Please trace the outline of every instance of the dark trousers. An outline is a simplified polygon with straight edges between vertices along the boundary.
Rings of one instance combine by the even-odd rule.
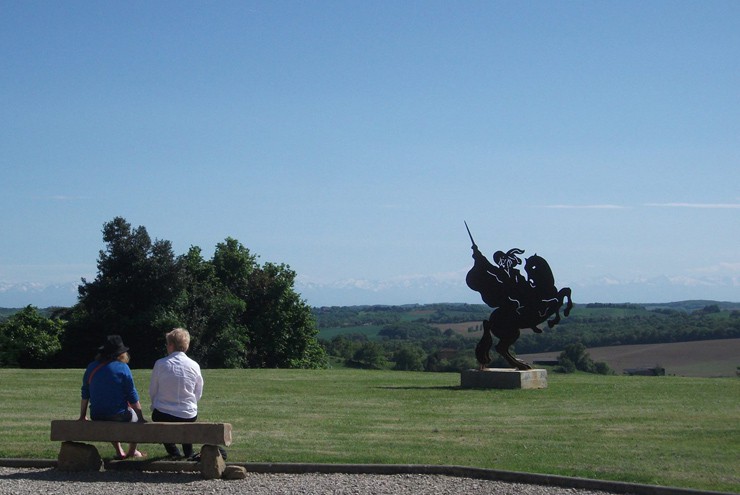
[[[181,418],[165,413],[161,412],[156,409],[154,409],[152,413],[152,420],[156,422],[194,422],[197,420],[197,416],[192,418]],[[163,444],[169,455],[180,457],[180,452],[176,444]],[[183,451],[182,454],[186,457],[191,457],[193,453],[193,444],[182,444]]]

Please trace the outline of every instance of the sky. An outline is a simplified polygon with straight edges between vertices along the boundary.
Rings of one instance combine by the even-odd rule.
[[[170,240],[177,256],[198,245],[209,260],[217,244],[234,237],[264,262],[284,263],[297,273],[295,289],[310,306],[373,304],[482,303],[479,295],[464,284],[473,261],[465,221],[484,255],[515,247],[548,260],[558,287],[572,287],[574,302],[648,303],[696,299],[740,301],[740,21],[740,1],[329,1],[73,1],[0,0],[0,307],[73,305],[81,278],[95,279],[104,223],[120,216],[155,239]]]

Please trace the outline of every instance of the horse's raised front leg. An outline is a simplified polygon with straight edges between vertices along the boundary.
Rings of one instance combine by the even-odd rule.
[[[555,318],[548,320],[548,326],[551,328],[561,321],[559,311],[565,301],[566,299],[567,301],[566,307],[564,311],[564,316],[568,317],[573,305],[571,298],[571,289],[566,287],[560,290],[557,295],[557,305],[555,309]]]
[[[558,293],[558,298],[562,301],[567,300],[567,304],[563,314],[567,317],[573,307],[573,304],[571,298],[571,289],[567,287],[561,289]]]

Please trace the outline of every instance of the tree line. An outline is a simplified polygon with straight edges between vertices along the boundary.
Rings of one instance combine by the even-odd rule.
[[[320,328],[331,328],[323,325],[331,324],[347,328],[346,332],[340,333],[329,339],[319,339],[332,360],[358,367],[404,369],[423,371],[456,371],[476,367],[474,349],[480,337],[480,321],[488,316],[491,309],[484,305],[449,304],[397,307],[378,306],[374,307],[314,308]],[[561,351],[561,371],[580,370],[599,373],[609,372],[603,363],[592,363],[583,355],[586,348],[630,344],[649,344],[732,338],[740,338],[740,310],[730,308],[723,311],[717,304],[709,304],[693,311],[659,308],[648,310],[643,306],[631,304],[590,304],[577,308],[556,327],[540,334],[524,333],[513,347],[518,354]],[[439,324],[441,320],[455,320],[454,315],[466,315],[456,321],[470,323],[467,333],[456,332]],[[357,331],[364,325],[375,324],[386,321],[377,332],[369,334]],[[509,367],[494,353],[495,358],[492,366]]]
[[[256,256],[234,238],[228,238],[218,244],[211,259],[204,259],[200,247],[192,246],[185,255],[176,256],[168,240],[152,240],[143,225],[135,228],[122,217],[117,217],[103,226],[104,250],[100,251],[97,263],[97,276],[91,282],[83,279],[78,288],[78,301],[72,308],[59,308],[47,317],[30,305],[0,324],[0,366],[41,367],[83,367],[92,359],[107,334],[119,334],[130,349],[132,367],[148,367],[165,354],[165,333],[175,327],[186,327],[191,335],[190,355],[205,368],[272,367],[299,368],[318,368],[326,366],[327,358],[316,337],[318,331],[310,308],[294,290],[295,273],[287,264],[259,263]]]

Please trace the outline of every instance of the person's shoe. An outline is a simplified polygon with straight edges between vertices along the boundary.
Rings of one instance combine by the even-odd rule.
[[[178,448],[173,450],[168,450],[167,452],[169,457],[176,459],[183,458],[183,456]]]

